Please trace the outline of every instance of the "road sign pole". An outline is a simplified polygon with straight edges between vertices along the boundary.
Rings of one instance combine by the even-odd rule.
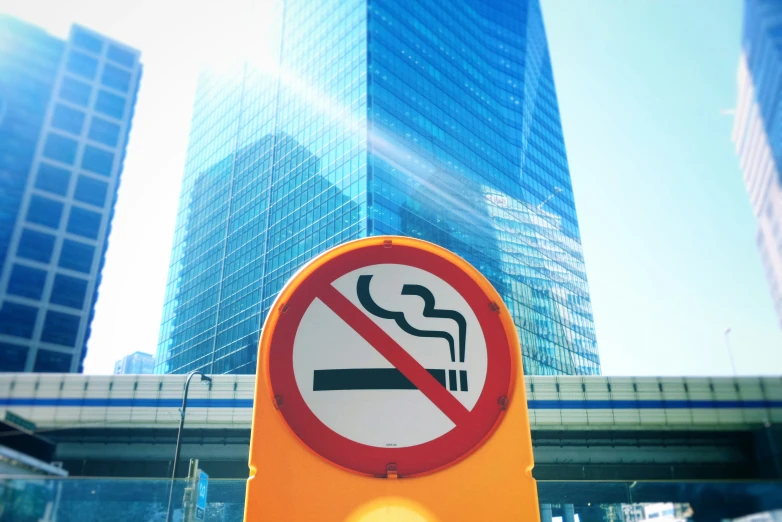
[[[198,488],[199,470],[198,465],[199,463],[198,459],[190,459],[188,474],[183,500],[183,522],[195,522],[196,520],[195,514]]]

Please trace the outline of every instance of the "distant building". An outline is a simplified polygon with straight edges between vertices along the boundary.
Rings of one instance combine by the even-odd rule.
[[[782,3],[777,0],[745,0],[743,47],[738,74],[738,96],[733,133],[733,138],[744,174],[744,180],[758,224],[756,239],[775,308],[782,328]]]
[[[252,45],[235,48],[235,67],[226,60],[221,71],[204,70],[197,91],[157,353],[156,373],[255,373],[259,334],[267,314],[282,287],[301,266],[324,251],[343,242],[375,235],[404,235],[436,243],[460,255],[480,270],[499,291],[512,314],[522,346],[524,373],[539,375],[599,375],[600,365],[579,228],[542,14],[538,0],[397,2],[388,0],[271,0],[269,15],[255,21],[245,12]],[[263,39],[256,37],[261,23],[269,26]]]
[[[152,374],[154,367],[154,357],[150,354],[140,352],[136,352],[126,356],[115,363],[114,374],[118,375],[131,374]]]
[[[647,521],[664,522],[686,522],[693,513],[688,504],[660,503],[648,503],[646,504],[626,504],[621,506],[623,514],[623,520],[626,522],[643,522]]]
[[[66,42],[52,36],[41,29],[5,15],[0,15],[0,372],[81,372],[96,299],[141,71],[138,51],[85,28],[74,25]]]

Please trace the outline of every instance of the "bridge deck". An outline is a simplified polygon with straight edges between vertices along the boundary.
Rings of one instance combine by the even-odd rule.
[[[525,379],[536,463],[534,474],[540,480],[742,480],[782,477],[782,378],[670,378],[534,377]],[[55,458],[63,462],[70,475],[164,477],[169,473],[185,376],[111,376],[8,374],[0,376],[0,417],[9,411],[35,424],[35,430],[57,443]],[[255,377],[249,376],[216,375],[211,389],[193,383],[190,390],[181,458],[199,458],[214,478],[246,478]]]

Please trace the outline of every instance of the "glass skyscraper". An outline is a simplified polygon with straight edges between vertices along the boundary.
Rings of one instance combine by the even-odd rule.
[[[154,357],[153,355],[137,351],[124,357],[115,363],[114,374],[118,375],[139,374],[152,374],[154,369]]]
[[[81,371],[99,284],[141,69],[138,51],[82,27],[74,26],[65,42],[38,28],[8,16],[0,15],[0,371],[71,372]]]
[[[738,97],[734,122],[733,139],[739,156],[745,183],[758,224],[756,240],[781,329],[782,327],[782,3],[775,0],[745,0],[744,26],[742,48],[738,76]]]
[[[527,374],[598,374],[600,368],[580,236],[543,22],[538,0],[490,1],[466,0],[421,2],[382,0],[279,0],[264,13],[242,12],[238,17],[251,26],[234,67],[205,71],[199,80],[156,360],[156,372],[254,373],[259,331],[277,293],[300,266],[325,250],[342,242],[370,235],[399,234],[431,241],[454,251],[480,269],[502,294],[517,324]]]

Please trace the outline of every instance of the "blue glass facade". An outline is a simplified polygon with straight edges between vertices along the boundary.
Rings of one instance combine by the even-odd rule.
[[[126,375],[131,374],[135,375],[142,374],[152,374],[154,367],[154,357],[153,355],[141,352],[135,352],[124,357],[115,363],[114,374],[117,375]]]
[[[250,54],[228,71],[205,73],[199,83],[155,370],[162,373],[201,369],[215,373],[254,373],[258,336],[264,317],[281,287],[302,264],[333,245],[367,235],[398,234],[421,238],[449,248],[479,268],[502,294],[514,318],[523,346],[525,371],[531,374],[597,374],[600,369],[579,232],[542,18],[537,1],[507,2],[406,2],[354,0],[315,5],[301,0],[284,0],[274,5],[267,34],[271,43],[265,56]]]
[[[756,241],[780,327],[782,328],[782,48],[782,3],[774,0],[745,0],[742,52],[738,77],[738,97],[734,122],[733,139],[736,144],[747,190],[758,223]]]
[[[60,40],[25,22],[4,15],[0,17],[0,371],[80,372],[89,333],[122,165],[141,71],[137,52],[85,28],[74,26],[67,41]],[[98,102],[107,95],[118,101],[109,112]],[[119,64],[109,56],[117,51],[133,59]]]
[[[780,84],[782,72],[782,3],[774,0],[744,0],[744,22],[742,44],[743,53],[754,87],[755,100],[759,109],[762,122],[772,153],[776,165],[782,165],[782,113],[779,109],[782,105],[782,89]],[[776,167],[777,178],[782,180],[782,169]]]
[[[0,17],[0,38],[3,44],[2,49],[14,48],[15,52],[0,52],[0,115],[0,167],[3,175],[0,184],[0,266],[4,266],[19,209],[43,124],[63,49],[64,43],[35,28],[8,17]]]

